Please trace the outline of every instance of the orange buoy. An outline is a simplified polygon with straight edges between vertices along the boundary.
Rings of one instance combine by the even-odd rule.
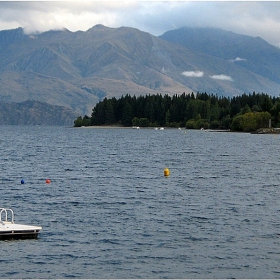
[[[168,168],[165,168],[164,171],[164,176],[169,176],[170,174],[170,172]]]
[[[46,181],[47,184],[51,183],[51,181],[52,180],[48,179]]]

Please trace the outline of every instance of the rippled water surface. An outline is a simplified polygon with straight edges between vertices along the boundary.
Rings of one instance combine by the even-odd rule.
[[[38,238],[33,240],[0,241],[1,252],[0,256],[1,278],[280,278],[280,171],[279,167],[280,135],[256,135],[232,133],[212,133],[200,131],[139,129],[105,129],[26,126],[0,126],[0,152],[1,156],[0,207],[13,208],[16,222],[34,225],[41,225],[43,229]],[[170,169],[170,177],[163,176],[165,166]],[[46,179],[50,179],[52,184],[46,184]],[[19,183],[23,177],[25,184]]]

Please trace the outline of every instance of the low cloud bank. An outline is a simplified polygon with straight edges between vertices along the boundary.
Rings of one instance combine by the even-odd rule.
[[[237,57],[234,59],[229,60],[232,62],[244,61],[247,61],[247,59],[238,57]]]
[[[204,72],[202,71],[185,71],[181,73],[183,74],[182,75],[186,76],[187,77],[202,77],[204,76]]]
[[[229,76],[222,74],[220,75],[213,75],[209,77],[216,80],[233,81],[233,79]]]
[[[204,72],[202,71],[185,71],[181,73],[183,75],[187,77],[192,77],[199,78],[204,76]],[[229,76],[224,74],[219,74],[221,75],[216,75],[208,76],[211,78],[215,80],[232,81],[234,80]]]

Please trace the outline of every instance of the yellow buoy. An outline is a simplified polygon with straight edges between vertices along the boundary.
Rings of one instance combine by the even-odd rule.
[[[165,168],[164,171],[164,176],[169,176],[170,174],[170,172],[168,168]]]

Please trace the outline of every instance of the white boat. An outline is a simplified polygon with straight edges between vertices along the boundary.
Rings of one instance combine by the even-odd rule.
[[[39,233],[42,228],[41,226],[35,226],[20,224],[16,224],[14,221],[14,213],[12,209],[0,208],[0,240],[12,238],[37,238],[37,237]]]

